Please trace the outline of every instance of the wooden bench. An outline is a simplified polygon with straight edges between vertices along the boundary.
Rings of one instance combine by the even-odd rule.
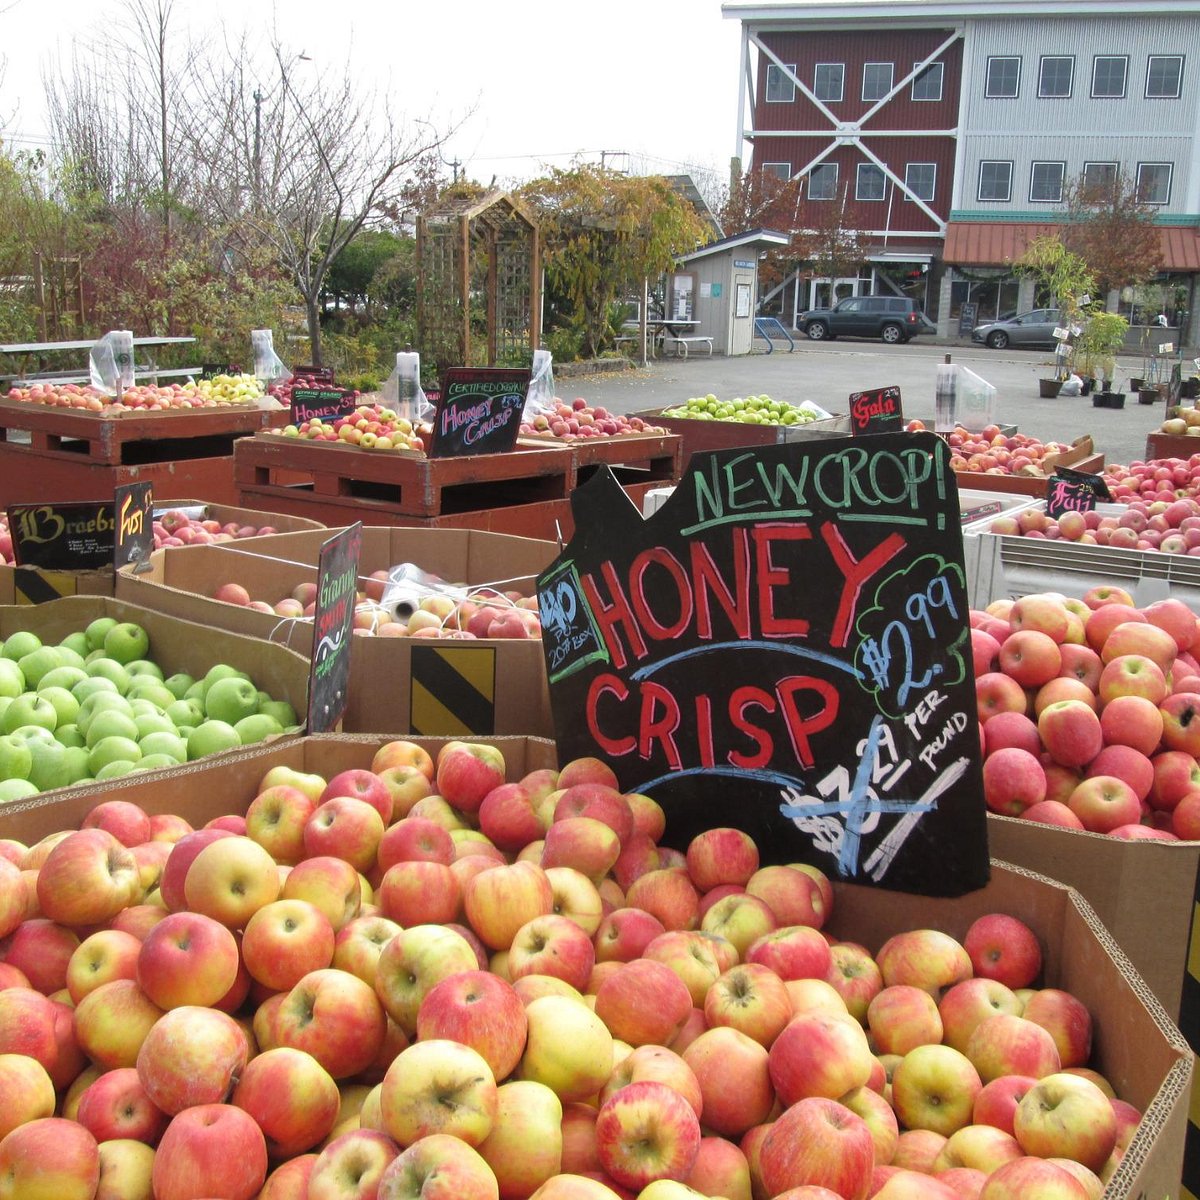
[[[676,357],[688,357],[689,347],[694,344],[702,344],[706,345],[709,357],[713,355],[713,337],[697,335],[680,336],[667,334],[663,339],[664,347],[669,343],[674,345]]]

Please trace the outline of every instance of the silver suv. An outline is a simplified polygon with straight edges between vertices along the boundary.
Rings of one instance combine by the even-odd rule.
[[[814,309],[800,315],[799,323],[809,338],[815,340],[845,336],[876,338],[890,344],[906,342],[924,330],[925,321],[915,301],[907,298],[892,296],[860,296],[845,298],[832,308]]]

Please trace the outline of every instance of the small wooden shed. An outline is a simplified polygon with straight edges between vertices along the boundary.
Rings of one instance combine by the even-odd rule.
[[[417,311],[419,346],[427,360],[432,359],[441,374],[446,367],[468,365],[513,365],[526,360],[538,346],[541,320],[541,258],[538,224],[526,206],[507,193],[495,189],[477,198],[449,198],[417,219]]]

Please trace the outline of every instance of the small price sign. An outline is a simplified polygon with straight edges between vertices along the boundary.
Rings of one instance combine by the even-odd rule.
[[[852,435],[857,436],[873,433],[898,432],[903,429],[902,397],[898,386],[888,387],[852,393],[849,398]]]
[[[149,560],[153,547],[153,499],[151,482],[140,482],[116,487],[114,500],[115,518],[113,564],[116,570],[133,563],[135,574],[149,570]]]
[[[292,425],[315,419],[326,420],[349,415],[354,412],[357,403],[353,392],[345,389],[330,387],[294,388],[291,394],[290,411]]]
[[[1065,467],[1057,467],[1049,482],[1047,493],[1047,514],[1052,517],[1057,517],[1071,511],[1086,512],[1094,509],[1098,500],[1112,500],[1102,476],[1078,471]]]
[[[50,570],[83,570],[103,568],[114,563],[114,505],[110,502],[8,505],[7,511],[16,565],[38,567]]]
[[[355,603],[362,539],[362,523],[358,522],[324,542],[319,555],[312,658],[310,670],[307,727],[309,733],[328,732],[336,726],[346,707]]]
[[[484,369],[452,368],[447,371],[434,416],[434,431],[429,457],[451,457],[507,452],[515,445],[531,373],[528,369],[493,368]]]

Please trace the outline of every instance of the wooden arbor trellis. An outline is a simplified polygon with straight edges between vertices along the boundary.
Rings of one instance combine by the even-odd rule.
[[[486,365],[520,363],[538,347],[540,322],[540,242],[537,222],[522,203],[495,189],[477,199],[450,199],[417,218],[417,312],[419,344],[423,354],[437,365],[439,374],[448,366],[473,365],[472,358],[472,305],[482,300],[486,311]]]

